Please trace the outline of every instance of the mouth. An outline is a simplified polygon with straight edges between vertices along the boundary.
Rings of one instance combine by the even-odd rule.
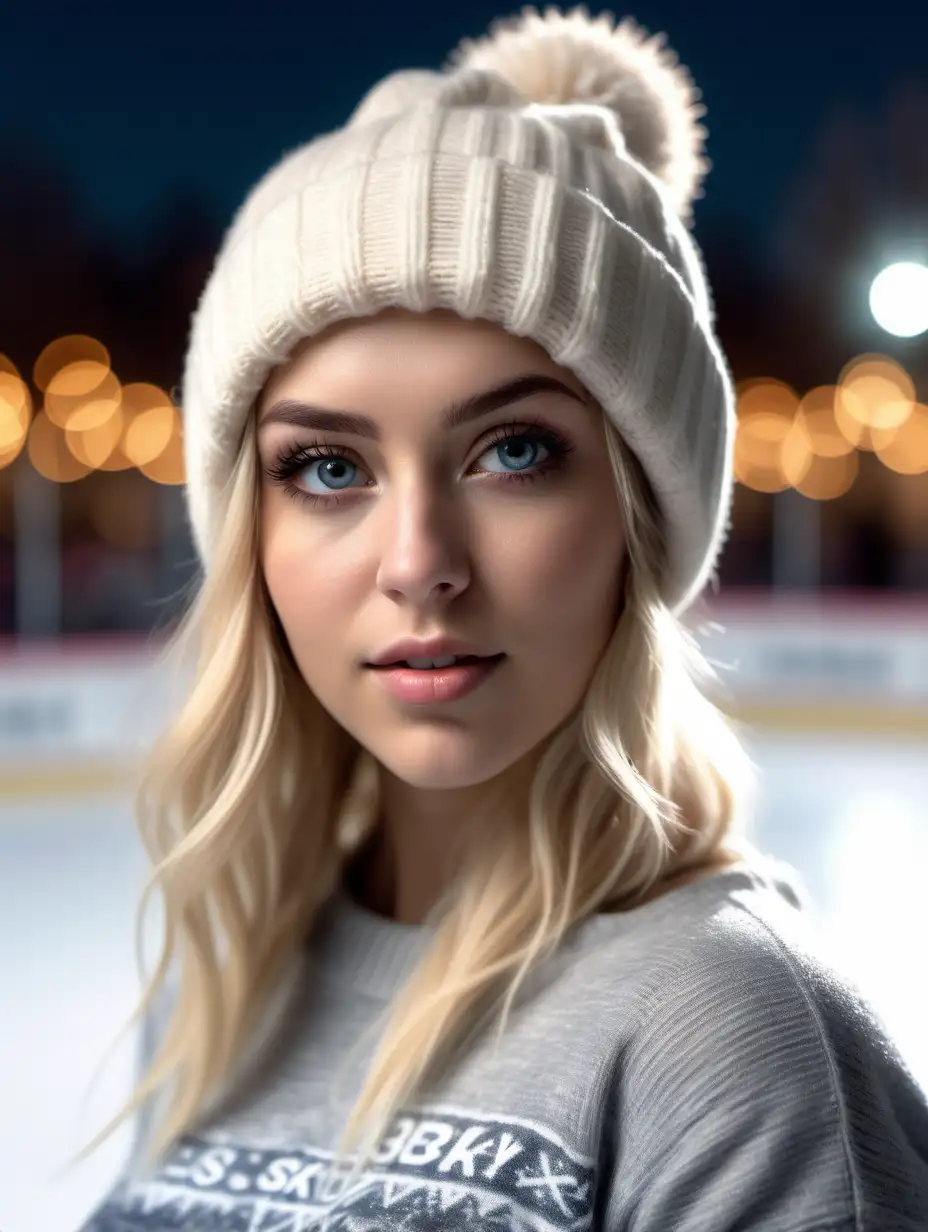
[[[469,656],[445,656],[436,660],[416,658],[373,667],[378,683],[394,701],[413,706],[427,706],[458,701],[477,691],[494,676],[506,657],[505,653],[487,657]]]
[[[433,659],[423,658],[416,658],[401,660],[385,664],[367,664],[372,670],[379,671],[413,670],[418,671],[441,671],[460,666],[479,665],[488,666],[502,660],[506,655],[500,654],[486,657],[472,655],[455,656],[449,655]]]

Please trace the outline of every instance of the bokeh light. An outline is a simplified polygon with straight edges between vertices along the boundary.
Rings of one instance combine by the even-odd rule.
[[[902,475],[916,475],[928,472],[928,406],[920,403],[916,403],[910,416],[907,420],[887,443],[876,451],[879,458],[888,468]]]
[[[160,484],[175,486],[185,483],[185,471],[183,451],[183,430],[181,417],[177,409],[172,407],[172,428],[170,437],[163,451],[149,462],[140,463],[139,468],[148,478]]]
[[[854,447],[862,451],[875,452],[889,444],[898,432],[898,428],[879,428],[868,426],[863,420],[866,415],[865,407],[857,403],[856,396],[852,391],[843,390],[835,405],[835,417],[840,430],[849,442],[853,443]]]
[[[783,459],[784,445],[795,424],[800,401],[797,393],[788,384],[767,378],[756,378],[739,385],[737,392],[738,425],[734,454],[735,477],[739,482],[756,491],[771,493],[782,491],[791,485],[785,472]]]
[[[810,450],[818,457],[833,458],[845,456],[853,452],[856,443],[848,439],[838,423],[837,412],[839,390],[837,386],[826,385],[813,388],[801,399],[796,420],[801,423],[808,437]]]
[[[71,425],[65,431],[65,439],[68,448],[77,460],[94,470],[127,470],[132,464],[118,449],[124,430],[124,418],[121,403],[117,403],[115,411],[104,417],[102,413],[96,422],[83,429]],[[72,416],[72,425],[81,417],[92,414],[97,404],[91,403]]]
[[[116,443],[102,462],[98,463],[98,469],[106,471],[118,471],[132,469],[136,464],[132,457],[126,452],[127,440],[133,424],[137,418],[154,407],[161,405],[167,396],[159,387],[146,383],[139,382],[125,385],[121,389],[119,432]],[[110,443],[110,434],[101,429],[101,434],[105,443]]]
[[[73,455],[68,447],[64,431],[50,420],[44,412],[39,412],[33,420],[28,438],[28,453],[34,467],[44,477],[58,483],[73,482],[89,474],[92,468],[83,464]]]
[[[797,491],[808,498],[819,501],[824,501],[836,499],[848,492],[857,478],[860,468],[860,455],[856,450],[846,454],[832,457],[810,453],[808,465],[801,476],[793,485]]]
[[[874,278],[869,295],[871,312],[878,325],[887,332],[899,337],[914,337],[928,330],[928,266],[914,262],[898,262],[884,269]]]
[[[176,413],[170,397],[166,392],[153,385],[140,385],[135,387],[134,397],[135,407],[133,417],[126,427],[123,443],[123,451],[133,464],[140,467],[156,460],[167,448],[175,428]]]
[[[28,387],[15,372],[0,369],[0,469],[10,465],[22,450],[26,440],[32,416],[32,406],[31,395]]]
[[[915,386],[911,377],[899,363],[888,356],[869,354],[852,359],[844,368],[839,377],[836,413],[841,431],[859,448],[873,450],[890,439],[880,434],[896,431],[911,414],[916,395]]]
[[[797,415],[782,440],[779,459],[782,472],[788,485],[798,488],[812,466],[814,455],[811,438],[803,420]]]
[[[20,453],[24,445],[31,416],[31,396],[27,385],[22,381],[18,368],[7,355],[0,353],[0,469],[10,465]]]
[[[52,378],[47,387],[43,408],[51,421],[61,428],[82,431],[97,426],[116,413],[120,406],[121,385],[112,370],[94,361],[77,361],[59,370]]]
[[[110,355],[106,347],[94,338],[84,335],[68,335],[59,338],[45,347],[36,360],[33,371],[33,380],[37,388],[45,393],[54,378],[59,371],[73,364],[90,361],[109,369],[111,365]]]

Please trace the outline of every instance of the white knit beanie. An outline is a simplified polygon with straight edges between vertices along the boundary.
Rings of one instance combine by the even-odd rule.
[[[419,312],[442,307],[531,339],[578,378],[599,403],[642,465],[665,517],[669,558],[663,598],[677,614],[689,607],[709,578],[729,528],[735,405],[727,367],[713,334],[713,311],[700,256],[688,229],[690,207],[706,169],[697,92],[675,55],[629,20],[525,9],[520,17],[497,22],[486,39],[462,42],[443,72],[403,71],[387,76],[364,98],[344,129],[319,137],[285,156],[253,189],[231,223],[194,316],[182,390],[188,515],[198,553],[208,569],[246,420],[272,369],[286,361],[299,342],[337,321],[371,315],[391,306]]]

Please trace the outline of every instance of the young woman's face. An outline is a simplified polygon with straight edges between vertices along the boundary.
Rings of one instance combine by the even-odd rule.
[[[389,771],[413,787],[454,788],[487,783],[525,757],[575,709],[618,619],[624,542],[619,503],[606,451],[601,412],[586,400],[582,386],[532,342],[510,336],[490,323],[466,321],[442,310],[422,315],[393,310],[335,327],[302,347],[290,363],[273,374],[257,406],[261,477],[261,558],[269,592],[304,680],[328,712]],[[453,638],[481,657],[502,655],[494,667],[479,663],[476,687],[459,696],[454,681],[467,671],[396,672],[372,667],[400,639],[427,639]],[[510,390],[448,424],[449,409],[508,385]],[[414,675],[429,700],[410,700],[402,683]],[[356,422],[332,424],[336,412],[348,412]]]

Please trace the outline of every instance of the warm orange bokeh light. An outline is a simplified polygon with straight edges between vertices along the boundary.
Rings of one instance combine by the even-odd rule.
[[[156,482],[167,485],[182,485],[185,481],[185,472],[183,450],[183,434],[181,418],[177,410],[173,408],[174,421],[172,433],[165,449],[151,462],[140,464],[139,468],[144,475]]]
[[[894,436],[884,447],[877,449],[877,455],[886,466],[897,473],[905,475],[916,475],[928,472],[928,406],[917,402],[911,415]],[[928,509],[924,515],[928,518]]]
[[[736,464],[735,471],[735,479],[739,483],[755,492],[766,494],[774,494],[784,491],[790,486],[781,469],[753,467],[747,472],[740,472]]]
[[[0,470],[10,465],[20,454],[25,444],[32,412],[30,395],[27,385],[11,372],[0,372]]]
[[[33,421],[28,438],[28,453],[33,465],[37,471],[49,480],[62,483],[73,482],[90,473],[91,468],[78,461],[68,449],[64,431],[52,422],[44,412],[40,412]]]
[[[912,409],[913,399],[904,397],[895,383],[879,375],[862,376],[839,389],[838,400],[847,400],[846,406],[848,413],[866,425],[881,430],[897,428],[907,419]]]
[[[743,467],[757,466],[761,468],[773,466],[778,466],[783,442],[793,426],[792,422],[782,417],[773,414],[759,413],[740,423],[737,436],[735,450]]]
[[[800,400],[795,390],[786,383],[769,378],[759,378],[740,384],[737,396],[737,408],[739,420],[758,413],[779,414],[791,419],[795,416]]]
[[[108,365],[90,359],[75,361],[61,368],[53,375],[46,388],[46,395],[58,395],[68,398],[83,398],[99,389],[108,376],[114,375]]]
[[[867,353],[855,357],[848,361],[841,370],[837,382],[838,386],[845,386],[862,377],[877,375],[893,382],[904,395],[914,395],[914,383],[905,368],[896,359],[881,353]]]
[[[6,461],[11,461],[21,448],[26,436],[32,415],[31,395],[27,385],[17,376],[9,372],[0,372],[0,457],[6,458],[6,454],[12,454]]]
[[[794,426],[799,403],[798,395],[789,385],[767,378],[759,378],[739,384],[737,396],[738,425],[734,453],[735,477],[739,482],[756,491],[772,493],[784,490],[790,484],[783,467],[783,444]]]
[[[898,427],[879,427],[868,424],[867,419],[869,413],[865,403],[858,401],[857,390],[853,388],[842,388],[835,401],[834,410],[836,423],[842,436],[857,449],[873,452],[884,447],[890,443],[898,431]]]
[[[138,411],[126,429],[123,450],[136,466],[143,466],[156,460],[168,447],[172,436],[175,430],[176,412],[167,394],[163,394],[164,402]]]
[[[915,387],[912,378],[898,362],[884,355],[869,354],[852,359],[842,370],[838,384],[838,402],[842,404],[848,416],[865,426],[882,431],[896,429],[908,418],[915,400]]]
[[[810,454],[809,464],[801,478],[794,485],[797,491],[808,498],[820,501],[836,499],[849,491],[858,476],[860,467],[859,454],[855,451],[847,454],[833,457]]]
[[[0,353],[0,373],[6,373],[20,378],[21,375],[17,367],[9,357],[3,353]]]
[[[101,429],[114,422],[121,426],[123,421],[120,397],[93,398],[83,401],[68,417],[66,425],[68,431],[75,434],[83,434]]]
[[[81,461],[93,461],[94,468],[109,472],[124,471],[139,465],[142,460],[148,457],[152,448],[152,428],[159,416],[165,416],[165,408],[172,411],[169,395],[157,386],[147,383],[131,383],[121,388],[118,411],[111,421],[101,422],[81,433],[68,433],[69,447]],[[165,447],[170,434],[162,429],[161,447]],[[88,414],[92,413],[92,406],[87,406]],[[135,449],[139,456],[128,451]]]
[[[812,466],[814,456],[811,437],[802,420],[798,416],[782,440],[780,448],[780,465],[788,485],[798,488]]]
[[[117,404],[116,411],[105,416],[101,415],[98,422],[83,430],[70,426],[65,431],[66,444],[73,456],[82,463],[94,469],[125,470],[131,465],[118,450],[124,427],[124,419],[121,406]],[[94,403],[90,403],[72,418],[72,422],[79,416],[85,418],[93,412]]]
[[[734,460],[734,474],[737,481],[757,491],[770,493],[780,491],[789,486],[782,465],[782,438],[777,441],[752,436],[740,431],[735,441]]]
[[[0,470],[12,464],[22,451],[24,447],[27,437],[24,433],[12,446],[7,449],[0,449]]]
[[[91,360],[69,365],[54,376],[46,392],[44,408],[50,420],[61,428],[79,432],[95,428],[119,411],[121,393],[120,383],[112,371]]]
[[[60,370],[77,363],[91,361],[110,369],[111,363],[110,354],[104,345],[91,337],[83,335],[68,335],[55,340],[43,349],[36,361],[33,371],[33,380],[39,391],[46,392],[55,376]]]
[[[853,452],[855,445],[842,431],[837,418],[837,405],[838,386],[818,386],[809,391],[801,400],[797,418],[807,433],[811,452],[820,457],[841,457]]]

